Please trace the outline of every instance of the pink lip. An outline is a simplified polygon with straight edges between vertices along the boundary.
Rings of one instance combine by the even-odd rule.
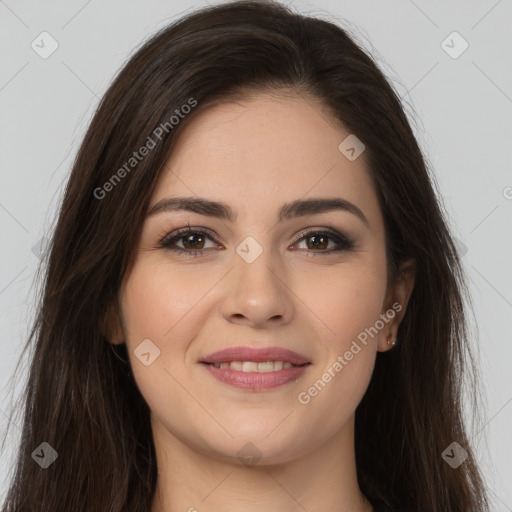
[[[247,389],[257,391],[275,388],[299,377],[311,363],[307,358],[293,351],[277,347],[257,348],[238,346],[224,349],[211,354],[201,361],[207,370],[216,378],[222,382],[241,389]],[[234,370],[230,368],[216,368],[212,363],[218,364],[233,361],[250,361],[255,362],[278,361],[288,362],[297,366],[270,372],[246,372]]]
[[[251,361],[255,362],[276,361],[290,362],[295,365],[303,365],[310,362],[310,360],[296,352],[278,347],[254,348],[241,346],[227,348],[213,353],[209,355],[200,362],[207,363],[217,363],[237,361]],[[277,372],[268,372],[272,374]]]
[[[275,388],[299,377],[310,365],[298,366],[271,372],[245,372],[233,370],[229,368],[223,369],[208,364],[204,364],[205,368],[210,371],[213,376],[222,382],[241,389],[247,389],[257,391]]]

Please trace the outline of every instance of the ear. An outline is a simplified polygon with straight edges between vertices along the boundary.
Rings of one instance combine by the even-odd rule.
[[[111,303],[110,307],[108,308],[100,322],[100,332],[110,343],[116,345],[124,343],[125,338],[121,316],[118,310],[118,307],[116,303]]]
[[[408,302],[413,290],[416,276],[416,260],[410,259],[400,265],[396,282],[392,288],[388,289],[384,303],[383,309],[381,313],[388,319],[383,329],[379,332],[378,343],[378,351],[384,352],[394,347],[394,345],[388,342],[388,338],[391,342],[396,341],[399,326],[406,312]]]

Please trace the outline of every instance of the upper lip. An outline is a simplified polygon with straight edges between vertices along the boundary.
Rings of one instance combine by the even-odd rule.
[[[295,365],[301,365],[310,363],[309,359],[293,351],[278,347],[255,348],[243,346],[237,346],[228,348],[212,353],[205,358],[200,362],[207,363],[214,363],[218,364],[223,362],[242,361],[264,362],[269,361],[278,361],[289,362]]]

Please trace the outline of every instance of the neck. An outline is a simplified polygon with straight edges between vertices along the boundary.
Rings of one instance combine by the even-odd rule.
[[[282,512],[373,512],[373,507],[360,490],[357,481],[354,446],[354,417],[352,416],[343,429],[334,437],[315,449],[298,455],[300,448],[295,447],[293,458],[272,463],[264,457],[253,466],[246,465],[235,457],[228,458],[218,453],[205,454],[184,443],[170,432],[158,421],[152,418],[152,425],[158,468],[158,481],[151,512],[217,512],[221,510],[236,510],[240,512],[258,512],[262,510],[272,510]]]

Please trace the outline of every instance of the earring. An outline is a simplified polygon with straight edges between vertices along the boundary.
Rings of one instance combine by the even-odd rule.
[[[396,339],[394,339],[391,341],[392,336],[393,335],[389,334],[386,339],[388,344],[393,345],[393,347],[396,343]]]

